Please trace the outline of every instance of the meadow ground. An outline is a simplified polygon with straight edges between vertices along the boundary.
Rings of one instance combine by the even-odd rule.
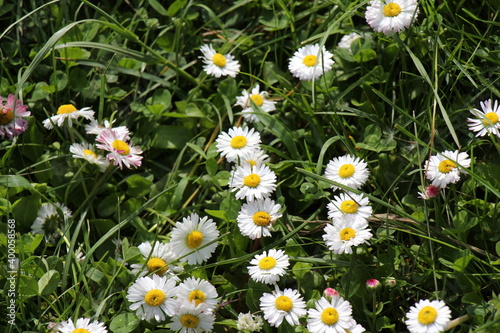
[[[0,259],[0,332],[126,333],[135,332],[397,332],[500,332],[500,106],[500,1],[454,0],[326,0],[304,1],[142,0],[90,1],[86,0],[0,1],[0,194]]]

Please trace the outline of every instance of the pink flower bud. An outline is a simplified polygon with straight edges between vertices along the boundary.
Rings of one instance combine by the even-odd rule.
[[[373,289],[371,290],[378,289],[381,285],[381,283],[376,279],[369,279],[366,281],[366,285],[368,289]]]

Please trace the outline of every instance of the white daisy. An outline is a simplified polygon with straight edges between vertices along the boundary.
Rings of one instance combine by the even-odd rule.
[[[229,187],[231,187],[233,192],[237,191],[235,195],[237,199],[241,199],[246,198],[247,202],[251,202],[255,199],[263,199],[269,197],[270,194],[276,190],[276,176],[274,172],[270,170],[268,166],[263,165],[252,167],[249,165],[237,166],[230,180]]]
[[[271,231],[273,231],[273,224],[283,215],[278,211],[281,209],[281,205],[277,204],[270,198],[259,199],[252,202],[243,204],[237,218],[238,226],[243,236],[247,236],[252,239],[271,236]]]
[[[352,32],[347,35],[345,35],[343,36],[338,44],[338,47],[344,49],[350,50],[351,48],[352,43],[362,37],[362,35],[356,32]]]
[[[205,64],[203,67],[206,73],[214,76],[218,78],[222,76],[229,76],[234,78],[240,70],[240,65],[238,61],[233,59],[235,58],[230,54],[223,55],[215,51],[211,44],[204,44],[200,49],[203,54],[202,58]]]
[[[252,279],[257,282],[261,282],[267,284],[274,284],[279,281],[280,277],[286,274],[286,270],[289,266],[289,259],[283,250],[270,249],[268,255],[265,250],[262,254],[257,255],[251,260],[250,265],[254,265],[248,267],[249,274]]]
[[[294,77],[296,77],[304,81],[308,81],[319,78],[322,75],[330,71],[334,63],[333,54],[326,50],[324,46],[320,47],[318,43],[313,45],[307,45],[298,49],[290,60],[288,67]]]
[[[57,325],[57,331],[64,333],[73,333],[77,332],[82,333],[106,333],[108,332],[106,328],[103,323],[96,321],[90,322],[90,318],[78,318],[75,324],[70,318],[68,321],[64,321]]]
[[[253,112],[261,110],[265,112],[270,112],[276,110],[276,102],[268,99],[268,93],[265,91],[260,91],[260,85],[257,84],[251,91],[250,95],[245,89],[242,93],[242,96],[236,97],[237,101],[235,105],[241,106],[243,108],[242,113],[246,121],[251,122],[258,122],[258,118]]]
[[[297,290],[289,289],[279,290],[276,286],[276,290],[272,294],[268,293],[264,293],[260,300],[260,307],[264,314],[264,318],[268,321],[270,325],[276,327],[280,326],[284,318],[292,326],[299,325],[299,317],[306,315],[306,304]]]
[[[85,143],[75,143],[70,146],[69,150],[73,154],[72,158],[79,158],[84,159],[90,163],[98,165],[100,168],[101,172],[104,172],[109,165],[109,161],[106,160],[103,156],[97,155],[94,148],[91,144]]]
[[[466,173],[466,168],[470,168],[471,161],[467,153],[457,151],[445,151],[435,156],[431,156],[429,160],[426,161],[424,168],[426,171],[426,178],[432,181],[432,185],[437,187],[444,188],[449,184],[458,182],[460,178],[460,173]]]
[[[180,302],[178,304],[176,314],[172,317],[172,321],[170,324],[171,329],[179,333],[194,333],[211,332],[215,321],[215,317],[212,311],[206,309],[206,307],[202,304],[196,305],[195,302]]]
[[[246,313],[239,313],[238,316],[237,325],[237,329],[240,331],[244,331],[257,332],[261,330],[263,325],[263,321],[262,317],[258,315],[254,315],[250,312]]]
[[[409,309],[411,310],[406,315],[408,319],[405,322],[410,333],[437,333],[446,330],[451,318],[451,312],[448,306],[442,301],[435,300],[431,301],[427,300],[421,300]]]
[[[366,329],[361,325],[355,322],[357,321],[353,320],[353,326],[346,330],[344,331],[347,333],[361,333],[366,332]]]
[[[128,143],[129,137],[128,131],[126,132],[108,128],[101,132],[95,140],[102,144],[96,144],[97,148],[108,151],[106,158],[109,162],[112,160],[115,166],[119,166],[122,170],[122,164],[130,169],[133,165],[136,169],[141,165],[142,157],[142,150],[137,146],[132,146],[132,142]]]
[[[216,140],[217,151],[230,162],[237,162],[240,157],[256,150],[260,150],[259,144],[260,146],[261,141],[259,132],[256,132],[253,128],[249,129],[248,127],[240,128],[242,127],[233,127],[227,132],[221,132]]]
[[[176,292],[177,296],[177,300],[182,302],[185,301],[189,302],[193,302],[197,305],[202,304],[211,311],[215,309],[217,303],[217,299],[218,295],[215,287],[209,282],[205,280],[193,277],[189,277],[177,286]]]
[[[71,210],[62,203],[43,203],[38,211],[37,217],[31,227],[31,232],[34,234],[41,234],[45,235],[46,240],[54,244],[60,237],[60,232],[68,222],[68,221],[72,216]]]
[[[217,242],[215,241],[219,236],[219,232],[213,220],[206,217],[200,218],[197,214],[193,213],[187,218],[183,218],[183,223],[177,222],[171,233],[171,248],[180,261],[190,264],[200,264],[206,261],[211,257],[217,246]]]
[[[340,157],[336,157],[331,160],[326,167],[325,172],[325,177],[328,179],[352,188],[357,189],[364,185],[369,175],[369,171],[367,168],[367,163],[362,160],[362,159],[348,155],[345,155]],[[338,189],[338,186],[331,185],[334,190]]]
[[[412,21],[416,19],[418,14],[418,4],[416,0],[372,0],[367,8],[365,16],[367,22],[375,31],[382,32],[387,35],[404,30],[406,28],[410,25]]]
[[[333,297],[329,300],[323,297],[315,302],[315,308],[308,309],[307,329],[312,332],[319,333],[331,333],[344,332],[349,329],[355,327],[355,322],[352,316],[352,308],[350,303],[341,297]]]
[[[326,246],[332,251],[337,254],[347,253],[351,255],[353,246],[357,246],[368,241],[372,236],[366,220],[355,216],[345,215],[335,220],[333,224],[327,224],[324,229],[325,233],[323,237]]]
[[[332,219],[338,218],[344,215],[358,216],[365,219],[369,219],[372,213],[372,208],[369,204],[369,199],[362,194],[346,193],[342,193],[339,195],[334,197],[332,201],[327,205],[328,210],[328,217]]]
[[[469,122],[468,126],[471,131],[477,132],[476,137],[480,137],[488,135],[490,133],[500,137],[500,106],[498,105],[498,101],[494,101],[494,104],[491,99],[480,103],[482,110],[474,109],[469,111],[476,117],[475,119],[469,118],[466,120]]]
[[[49,118],[43,121],[44,127],[48,129],[53,129],[54,124],[60,127],[64,124],[65,120],[68,119],[68,126],[72,128],[72,120],[82,117],[90,120],[94,118],[94,111],[90,110],[90,107],[86,107],[79,110],[72,104],[67,104],[59,107],[56,115]]]
[[[147,276],[139,277],[132,286],[128,289],[127,296],[127,300],[131,303],[129,307],[131,310],[136,311],[136,315],[149,322],[151,322],[154,318],[157,322],[161,322],[165,320],[167,316],[173,316],[177,309],[177,301],[174,299],[176,282],[175,280],[153,274],[151,277]]]
[[[98,135],[102,133],[102,131],[108,128],[112,128],[112,124],[116,121],[114,119],[112,123],[111,124],[108,120],[104,120],[104,125],[100,125],[98,121],[94,119],[91,119],[90,124],[85,125],[85,129],[87,134],[91,134]],[[130,140],[128,128],[124,126],[119,126],[117,127],[113,127],[113,131],[121,133],[126,133],[125,140]]]
[[[132,264],[131,266],[133,275],[143,276],[152,273],[169,278],[173,278],[177,282],[181,280],[176,276],[183,271],[182,265],[177,265],[171,264],[178,259],[177,258],[168,243],[163,243],[156,241],[153,248],[150,242],[143,242],[138,247],[142,255],[145,262],[140,264]]]
[[[269,161],[269,157],[265,152],[264,150],[260,149],[256,149],[252,150],[242,154],[239,158],[239,165],[243,165],[247,164],[250,166],[258,166],[262,164],[266,163]]]
[[[3,102],[3,98],[4,97],[0,96],[0,138],[8,137],[10,139],[21,134],[27,129],[28,125],[28,120],[23,118],[30,116],[31,112],[27,111],[28,106],[22,104],[21,100],[15,98],[15,95],[9,94],[6,102],[4,106]]]

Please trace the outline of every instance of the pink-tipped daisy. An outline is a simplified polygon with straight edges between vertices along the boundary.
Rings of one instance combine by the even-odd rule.
[[[10,139],[22,133],[26,130],[28,125],[28,121],[24,118],[30,116],[31,112],[27,111],[28,105],[23,105],[20,100],[15,98],[14,94],[9,94],[6,102],[4,106],[3,102],[3,98],[4,97],[0,96],[0,137],[7,137]]]
[[[121,170],[124,164],[128,168],[134,167],[137,168],[141,165],[142,157],[140,155],[143,151],[137,146],[132,146],[132,142],[127,142],[129,137],[128,132],[118,131],[111,128],[107,128],[100,133],[96,140],[102,144],[95,145],[100,149],[108,151],[106,158],[109,161],[113,161],[114,165],[119,166]]]

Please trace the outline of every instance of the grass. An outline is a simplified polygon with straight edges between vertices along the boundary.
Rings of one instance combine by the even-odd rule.
[[[13,140],[1,140],[0,196],[2,261],[0,283],[5,295],[10,290],[8,245],[9,219],[14,219],[16,240],[15,325],[2,317],[0,327],[7,332],[46,332],[49,324],[84,317],[103,322],[110,332],[169,332],[167,323],[152,324],[140,319],[130,308],[125,295],[138,276],[131,273],[130,265],[143,262],[138,247],[143,241],[168,241],[174,224],[193,213],[213,218],[220,233],[215,254],[204,265],[185,265],[181,280],[191,276],[207,279],[216,287],[219,296],[214,332],[236,332],[237,313],[250,311],[260,314],[259,298],[273,287],[250,280],[246,269],[254,255],[273,248],[284,249],[292,262],[277,286],[297,289],[311,308],[327,287],[334,288],[353,305],[353,317],[369,332],[404,332],[406,312],[420,299],[441,299],[450,307],[453,317],[465,320],[448,332],[496,332],[499,328],[500,231],[497,226],[500,213],[500,141],[496,136],[476,137],[466,123],[481,101],[500,99],[498,76],[500,69],[498,22],[499,1],[419,1],[419,16],[405,32],[388,36],[371,30],[364,17],[368,1],[186,1],[121,1],[97,4],[89,1],[58,0],[45,3],[0,3],[0,57],[0,96],[15,94],[31,112],[28,129]],[[258,83],[278,104],[275,113],[258,112],[259,123],[248,124],[261,134],[262,146],[278,179],[273,199],[283,207],[272,237],[252,240],[242,235],[235,221],[242,204],[228,188],[232,166],[218,154],[215,141],[220,132],[245,123],[235,98]],[[358,192],[367,196],[374,211],[368,225],[374,237],[350,254],[335,254],[323,244],[323,227],[328,221],[326,205],[333,199],[332,182],[324,177],[325,166],[333,158],[349,153],[365,160],[371,173],[368,181]],[[98,122],[115,120],[114,126],[128,126],[134,143],[143,150],[141,167],[134,169],[112,167],[102,174],[96,166],[71,157],[70,144],[93,140],[81,124],[46,130],[41,122],[55,113],[60,105],[72,103],[78,108],[91,107]],[[436,197],[425,201],[417,197],[426,185],[424,162],[447,150],[468,152],[473,162],[457,184],[451,184]],[[290,58],[302,45],[318,43],[334,54],[334,69],[313,82],[294,79],[287,67]],[[64,203],[73,213],[55,244],[30,232],[42,203]],[[220,52],[234,55],[242,67],[236,78],[208,76],[203,70],[199,47],[210,42]],[[342,36],[354,30],[368,36],[353,43],[349,51],[336,47]],[[306,331],[306,318],[296,328],[263,326],[263,332]],[[373,292],[365,287],[366,280],[375,278],[383,284]],[[8,307],[11,296],[0,299],[2,310]],[[388,278],[396,279],[396,288],[384,284]],[[86,256],[82,261],[75,257],[77,248]]]

